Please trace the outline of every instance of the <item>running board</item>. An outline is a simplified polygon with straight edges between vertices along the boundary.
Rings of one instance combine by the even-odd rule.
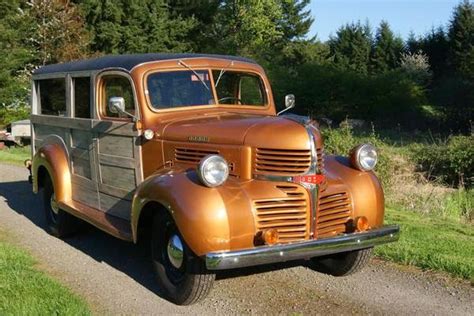
[[[83,220],[113,236],[126,241],[133,241],[131,227],[131,223],[128,221],[105,213],[105,212],[92,208],[76,201],[72,201],[65,203],[59,200],[58,204],[61,209]]]

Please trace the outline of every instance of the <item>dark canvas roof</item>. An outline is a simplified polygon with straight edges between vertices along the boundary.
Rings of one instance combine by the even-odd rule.
[[[97,58],[70,62],[65,63],[48,65],[40,68],[34,71],[34,74],[44,74],[62,72],[70,72],[81,71],[98,70],[108,68],[122,68],[129,71],[137,65],[145,62],[176,59],[195,58],[203,57],[206,58],[215,58],[240,61],[251,63],[255,63],[255,61],[247,58],[234,56],[207,54],[192,54],[162,53],[152,53],[148,54],[115,55],[110,55]]]

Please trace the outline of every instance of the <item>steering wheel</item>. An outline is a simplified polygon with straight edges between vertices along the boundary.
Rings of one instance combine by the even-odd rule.
[[[223,97],[225,98],[218,99],[218,103],[221,103],[221,101],[228,100],[235,100],[240,104],[242,104],[242,100],[236,97]]]

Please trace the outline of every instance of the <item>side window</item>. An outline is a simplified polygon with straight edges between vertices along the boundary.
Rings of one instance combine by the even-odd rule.
[[[74,94],[74,117],[79,118],[91,118],[90,89],[90,77],[79,77],[73,78]]]
[[[45,115],[66,116],[67,113],[66,108],[66,97],[65,78],[59,78],[57,79],[49,79],[39,80],[39,97],[41,112],[41,114]]]
[[[102,84],[103,91],[102,95],[103,95],[102,105],[105,111],[104,112],[107,117],[129,118],[128,116],[122,113],[113,113],[109,111],[108,106],[108,102],[111,97],[120,97],[124,98],[125,104],[125,110],[131,114],[135,114],[135,106],[134,102],[133,91],[131,83],[126,77],[115,75],[107,75],[102,77],[103,86]]]

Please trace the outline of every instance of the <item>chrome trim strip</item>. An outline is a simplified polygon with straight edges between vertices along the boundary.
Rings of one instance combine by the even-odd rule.
[[[367,248],[382,244],[396,241],[399,237],[399,225],[390,225],[368,231],[359,233],[346,234],[331,238],[292,243],[288,244],[269,246],[263,246],[245,250],[221,252],[212,252],[205,255],[206,267],[210,270],[221,270],[237,268],[302,259],[308,259],[314,257],[356,250]]]
[[[314,184],[303,183],[302,185],[306,187],[310,196],[310,238],[314,237],[316,229],[316,217],[318,197],[318,185]],[[310,142],[311,156],[311,164],[309,169],[308,174],[316,174],[318,170],[317,169],[317,151],[315,145],[315,141],[313,133],[311,131],[309,123],[304,125],[304,126],[308,134]]]

